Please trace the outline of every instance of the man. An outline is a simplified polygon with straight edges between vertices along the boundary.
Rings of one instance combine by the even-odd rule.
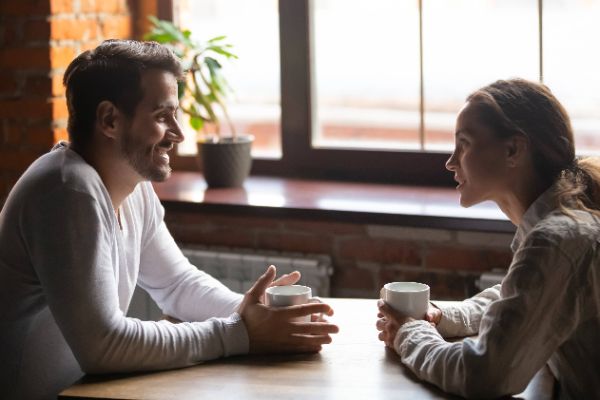
[[[67,69],[64,76],[69,112],[69,144],[61,143],[33,163],[13,188],[0,215],[0,353],[2,357],[0,383],[3,398],[51,398],[86,373],[110,373],[177,368],[220,357],[246,353],[281,352],[315,352],[331,340],[330,334],[338,331],[336,326],[322,321],[305,323],[289,322],[292,317],[320,313],[333,314],[327,304],[310,304],[274,310],[263,305],[261,300],[268,285],[295,283],[300,273],[287,274],[275,281],[275,268],[271,266],[244,296],[232,292],[211,277],[189,264],[178,248],[163,222],[163,210],[149,181],[162,181],[170,176],[169,151],[184,138],[176,116],[178,105],[177,82],[182,76],[181,66],[170,50],[155,43],[112,40],[78,56]],[[136,284],[147,290],[164,312],[186,323],[175,324],[165,321],[142,321],[125,316]]]

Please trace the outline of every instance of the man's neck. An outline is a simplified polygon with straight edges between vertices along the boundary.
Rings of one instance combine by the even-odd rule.
[[[141,180],[140,176],[134,171],[124,157],[120,157],[118,152],[111,149],[107,149],[108,144],[105,143],[101,144],[94,143],[84,148],[71,148],[75,151],[89,164],[97,171],[109,194],[115,213],[117,211],[126,197],[130,195]]]

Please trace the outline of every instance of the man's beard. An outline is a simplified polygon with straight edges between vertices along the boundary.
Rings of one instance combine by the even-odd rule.
[[[171,169],[170,165],[158,165],[154,164],[154,146],[147,146],[137,143],[130,132],[126,132],[126,134],[121,136],[119,145],[121,154],[123,154],[130,165],[140,176],[147,180],[157,182],[161,182],[167,179],[171,174]],[[155,145],[159,146],[160,144]]]

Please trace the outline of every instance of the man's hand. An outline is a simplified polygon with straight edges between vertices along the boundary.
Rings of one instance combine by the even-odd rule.
[[[270,266],[265,273],[260,277],[246,294],[240,306],[239,312],[246,325],[250,343],[250,353],[288,353],[317,352],[321,350],[321,345],[331,343],[331,334],[339,332],[338,326],[325,322],[294,322],[292,319],[308,315],[321,313],[329,316],[333,315],[333,311],[329,305],[322,303],[313,303],[277,308],[270,308],[264,305],[262,301],[266,288],[277,283],[277,285],[295,283],[299,278],[299,273],[286,274],[274,282],[276,271],[275,266]]]

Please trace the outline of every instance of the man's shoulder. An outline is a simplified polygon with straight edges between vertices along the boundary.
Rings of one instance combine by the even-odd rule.
[[[88,164],[76,153],[63,145],[58,145],[49,152],[41,156],[29,167],[16,184],[11,194],[23,201],[34,198],[41,199],[55,193],[77,192],[94,198],[105,197],[105,190],[102,182],[95,169]]]

